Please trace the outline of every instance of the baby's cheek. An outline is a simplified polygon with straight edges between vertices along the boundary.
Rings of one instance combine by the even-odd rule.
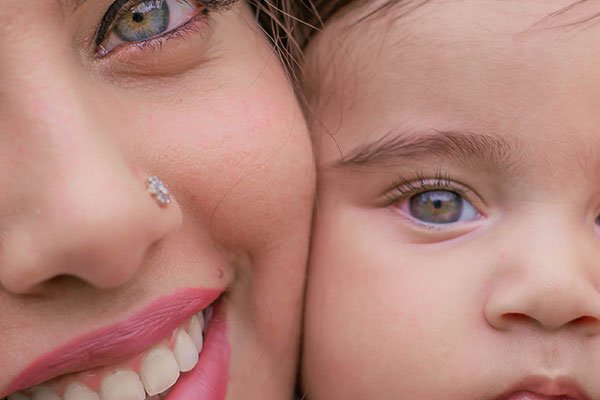
[[[309,388],[319,387],[321,391],[335,382],[353,382],[352,389],[337,386],[334,396],[368,396],[390,398],[401,391],[408,398],[434,398],[433,389],[451,385],[446,377],[431,374],[431,368],[436,365],[442,370],[456,370],[462,345],[468,338],[462,338],[464,315],[458,315],[456,309],[465,310],[462,304],[455,309],[452,297],[440,282],[445,281],[438,261],[416,257],[417,251],[410,251],[383,228],[377,230],[377,218],[372,218],[352,207],[337,203],[328,203],[329,197],[325,190],[319,206],[319,218],[315,227],[309,272],[309,288],[307,293],[305,359],[304,369]],[[442,368],[441,363],[450,364]]]

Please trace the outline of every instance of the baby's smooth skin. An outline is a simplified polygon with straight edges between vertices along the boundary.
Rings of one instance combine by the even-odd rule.
[[[319,171],[318,204],[307,297],[303,378],[304,389],[311,400],[364,399],[455,400],[600,399],[600,25],[595,17],[600,11],[598,2],[547,1],[401,1],[372,14],[386,2],[373,0],[366,6],[343,11],[309,46],[305,68]]]

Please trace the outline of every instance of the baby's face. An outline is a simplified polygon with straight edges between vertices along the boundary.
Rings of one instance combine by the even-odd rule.
[[[310,400],[365,399],[453,400],[548,399],[540,395],[600,400],[600,23],[590,18],[600,13],[600,4],[590,1],[569,9],[572,1],[433,0],[401,17],[412,6],[395,6],[356,22],[383,3],[378,1],[337,18],[313,41],[307,53],[308,93],[314,115],[313,126],[319,169],[318,205],[309,281],[303,373],[303,382]]]

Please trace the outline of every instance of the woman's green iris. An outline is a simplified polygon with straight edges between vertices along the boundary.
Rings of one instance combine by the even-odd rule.
[[[115,28],[115,32],[119,38],[126,42],[143,41],[159,35],[167,30],[169,23],[169,8],[166,1],[162,0],[147,0],[134,7],[123,16],[119,20]]]
[[[421,221],[429,223],[446,224],[456,222],[460,219],[463,213],[464,200],[459,194],[449,191],[426,191],[410,198],[410,214],[415,218]]]

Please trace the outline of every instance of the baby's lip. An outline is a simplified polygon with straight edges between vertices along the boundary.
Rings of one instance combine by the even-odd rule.
[[[500,395],[494,398],[494,400],[592,400],[574,379],[565,376],[554,379],[542,376],[531,376],[522,380]]]
[[[32,387],[38,384],[63,375],[87,370],[112,364],[121,359],[132,356],[142,352],[154,344],[164,339],[187,318],[209,306],[219,297],[223,290],[217,289],[207,289],[191,288],[179,291],[169,296],[160,298],[126,320],[75,339],[49,352],[33,362],[24,370],[4,390],[0,390],[0,394],[6,395],[24,389]]]

